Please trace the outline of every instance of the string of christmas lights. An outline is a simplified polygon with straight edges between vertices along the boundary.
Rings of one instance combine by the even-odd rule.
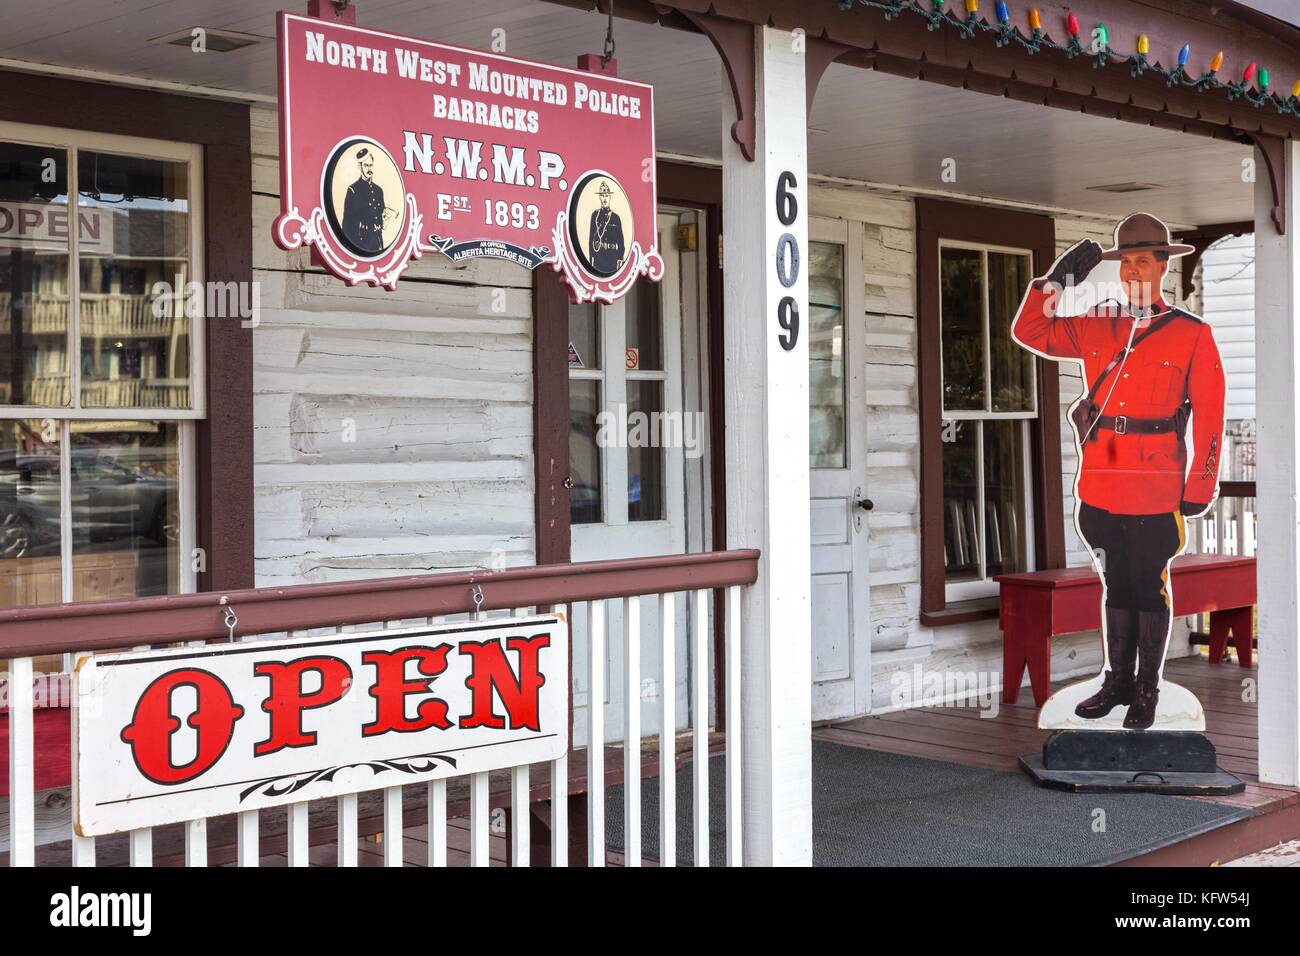
[[[1244,67],[1240,82],[1218,77],[1225,57],[1221,49],[1211,58],[1208,71],[1194,77],[1186,70],[1192,49],[1185,43],[1178,53],[1176,66],[1171,69],[1149,61],[1150,40],[1146,34],[1139,35],[1134,53],[1120,52],[1111,47],[1109,31],[1105,23],[1098,23],[1091,32],[1087,48],[1080,38],[1081,24],[1075,12],[1069,12],[1064,21],[1069,40],[1064,43],[1053,41],[1043,32],[1041,14],[1035,6],[1028,10],[1029,36],[1010,24],[1010,13],[1006,0],[996,0],[994,7],[995,22],[987,22],[979,17],[980,0],[963,0],[965,16],[946,8],[947,0],[929,0],[928,4],[912,0],[840,0],[839,8],[845,12],[857,5],[881,11],[887,21],[908,12],[924,17],[931,32],[947,25],[958,30],[963,39],[972,38],[979,32],[994,34],[997,48],[1018,42],[1031,56],[1044,48],[1064,52],[1067,57],[1092,56],[1094,69],[1104,67],[1111,62],[1129,64],[1132,76],[1138,76],[1149,70],[1164,78],[1169,86],[1180,85],[1190,87],[1199,92],[1209,89],[1225,89],[1229,100],[1243,98],[1258,108],[1269,103],[1282,115],[1300,116],[1300,79],[1293,84],[1289,97],[1270,91],[1270,72],[1253,61]]]

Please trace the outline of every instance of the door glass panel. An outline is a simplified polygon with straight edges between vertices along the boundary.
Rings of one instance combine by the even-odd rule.
[[[1027,493],[1025,485],[1025,425],[1022,420],[989,420],[983,423],[984,437],[986,575],[1016,573],[1027,569],[1025,540],[1027,507]]]
[[[813,241],[810,245],[809,298],[811,332],[809,342],[810,422],[810,468],[845,468],[847,459],[845,348],[843,260],[843,246]]]
[[[73,525],[73,600],[96,600],[177,593],[179,589],[179,459],[176,422],[110,422],[83,421],[71,423],[71,510]]]
[[[989,340],[992,410],[1010,412],[1033,411],[1035,407],[1034,372],[1033,355],[1013,341],[1010,333],[1011,323],[1024,291],[1031,279],[1030,257],[1020,254],[988,252],[989,280]]]
[[[660,311],[659,286],[641,278],[633,286],[625,298],[626,358],[626,369],[631,370],[663,370],[662,337],[662,324]]]
[[[598,369],[602,368],[599,313],[597,306],[591,303],[577,305],[570,304],[568,313],[569,331],[569,345],[568,368]]]
[[[603,514],[601,492],[601,451],[597,441],[597,420],[600,409],[600,382],[590,380],[571,380],[569,384],[571,417],[570,422],[570,475],[573,485],[569,492],[572,524],[588,524],[601,522]]]
[[[190,279],[189,256],[190,216],[187,163],[82,151],[78,155],[78,187],[84,233],[79,237],[82,404],[87,407],[189,408],[190,404],[188,327],[185,290]],[[217,305],[218,315],[241,315],[238,290],[231,288],[223,293],[225,300]],[[165,283],[167,291],[155,296],[152,291],[157,283]]]
[[[67,152],[61,149],[0,142],[0,404],[62,407],[71,401],[67,356],[69,311],[69,219],[67,189]]]
[[[979,422],[948,420],[943,423],[943,465],[945,556],[948,582],[980,578],[978,520],[978,438]]]
[[[58,424],[32,420],[9,420],[0,422],[0,609],[62,602],[61,568],[60,477],[60,456],[57,442]]]
[[[663,382],[631,379],[627,382],[628,396],[628,521],[655,521],[665,519],[665,481],[664,447],[666,436],[662,434],[660,424],[663,420]]]
[[[982,304],[982,255],[979,251],[955,248],[942,248],[940,254],[943,395],[944,410],[985,410],[984,374],[984,346]]]

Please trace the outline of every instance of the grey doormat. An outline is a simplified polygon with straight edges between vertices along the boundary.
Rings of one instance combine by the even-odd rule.
[[[813,741],[813,862],[819,866],[1077,866],[1102,865],[1134,856],[1252,815],[1250,810],[1195,799],[1149,794],[1073,794],[1039,788],[1024,773],[985,769]],[[691,865],[693,776],[689,764],[677,771],[677,863]],[[710,863],[723,864],[724,758],[710,759]],[[642,780],[642,844],[646,859],[659,859],[658,778]],[[610,849],[620,851],[624,846],[622,785],[607,790],[607,836]]]

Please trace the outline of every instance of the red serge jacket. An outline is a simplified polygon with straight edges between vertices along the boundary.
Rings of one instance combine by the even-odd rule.
[[[1144,339],[1142,327],[1134,335],[1136,345],[1125,360],[1108,374],[1093,397],[1103,416],[1131,419],[1170,419],[1185,400],[1190,400],[1193,461],[1189,464],[1184,436],[1173,432],[1138,434],[1094,425],[1090,439],[1084,443],[1078,486],[1079,500],[1117,514],[1152,514],[1179,510],[1183,501],[1205,507],[1215,498],[1224,425],[1225,379],[1220,357],[1210,327],[1188,313],[1172,310],[1178,316]],[[1089,390],[1109,363],[1128,344],[1134,318],[1118,309],[1095,309],[1081,316],[1057,317],[1050,313],[1054,301],[1048,288],[1037,288],[1035,282],[1012,324],[1013,338],[1027,348],[1049,357],[1082,359]],[[1171,309],[1162,301],[1156,302],[1152,323]]]

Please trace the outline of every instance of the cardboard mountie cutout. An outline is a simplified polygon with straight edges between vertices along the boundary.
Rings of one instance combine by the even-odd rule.
[[[281,12],[278,17],[281,210],[272,227],[273,240],[285,251],[310,246],[325,268],[346,282],[394,289],[413,259],[435,252],[457,262],[493,257],[532,269],[546,265],[563,275],[573,301],[611,303],[624,296],[641,277],[658,282],[665,269],[658,247],[653,88],[648,84]]]
[[[1190,691],[1163,679],[1163,664],[1172,625],[1172,593],[1169,563],[1186,546],[1186,519],[1204,514],[1216,499],[1225,414],[1225,377],[1211,327],[1196,315],[1173,307],[1162,290],[1170,259],[1192,252],[1194,247],[1172,242],[1166,225],[1154,216],[1138,212],[1119,222],[1111,250],[1085,238],[1058,258],[1047,275],[1032,280],[1012,324],[1012,338],[1023,347],[1047,359],[1080,364],[1086,391],[1069,410],[1080,462],[1075,484],[1075,524],[1103,581],[1102,625],[1104,669],[1097,677],[1066,687],[1048,699],[1039,714],[1039,727],[1047,729],[1204,731],[1202,706]]]

